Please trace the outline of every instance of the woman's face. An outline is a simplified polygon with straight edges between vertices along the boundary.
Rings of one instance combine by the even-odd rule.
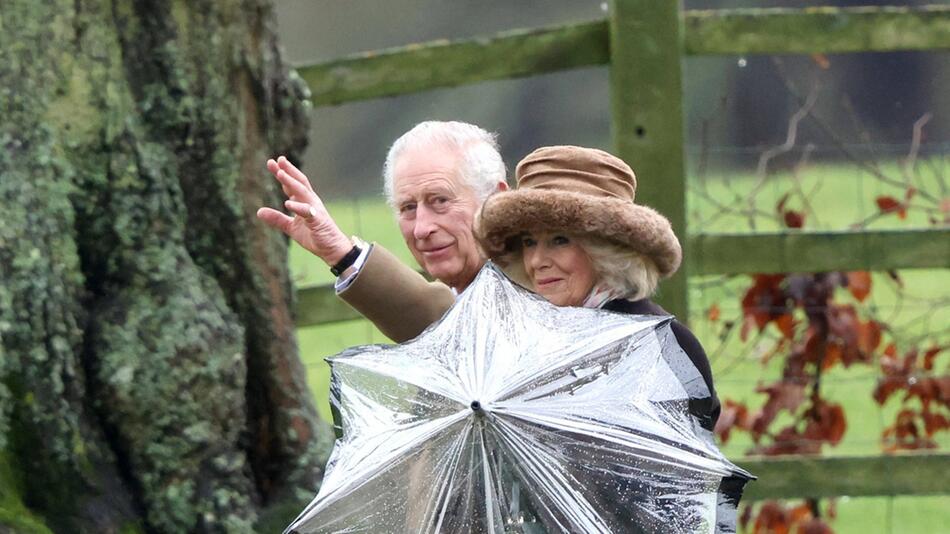
[[[533,233],[525,235],[522,241],[523,260],[525,271],[536,292],[557,306],[578,306],[582,304],[593,288],[595,281],[595,274],[591,260],[582,247],[576,242],[575,238],[561,234],[545,233]]]

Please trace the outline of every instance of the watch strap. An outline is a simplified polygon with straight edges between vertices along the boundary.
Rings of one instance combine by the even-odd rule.
[[[358,244],[355,244],[346,255],[336,264],[331,267],[330,270],[333,275],[338,277],[348,268],[353,265],[353,264],[361,254],[362,250]]]

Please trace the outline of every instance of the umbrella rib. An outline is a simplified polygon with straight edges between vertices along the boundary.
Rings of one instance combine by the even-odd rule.
[[[439,432],[468,416],[467,410],[463,410],[455,414],[444,418],[440,424],[434,425],[432,429],[424,433],[417,435],[411,440],[404,444],[397,450],[392,451],[382,459],[375,462],[368,467],[361,470],[358,468],[348,474],[347,482],[341,485],[330,494],[324,495],[321,491],[295,522],[304,521],[310,518],[324,508],[336,502],[341,498],[351,493],[380,474],[388,468],[392,467],[391,463],[403,452],[427,440]]]
[[[482,474],[484,482],[485,490],[484,494],[486,507],[486,519],[491,533],[495,532],[494,518],[496,513],[494,508],[495,496],[492,491],[490,461],[489,455],[485,445],[484,433],[482,429],[479,430],[479,447],[482,458]]]
[[[572,487],[563,473],[550,467],[558,464],[553,457],[536,444],[531,444],[517,428],[512,427],[499,418],[494,423],[507,430],[495,432],[522,466],[528,466],[523,471],[526,476],[534,478],[533,482],[556,504],[560,506],[560,510],[577,524],[583,526],[586,532],[609,532],[608,526],[604,524],[590,503]],[[525,454],[522,451],[531,449],[538,457]]]
[[[545,376],[558,376],[563,375],[563,369],[571,367],[583,358],[589,358],[594,351],[607,351],[612,347],[621,344],[632,344],[640,341],[653,330],[643,329],[630,333],[630,324],[621,324],[604,335],[598,337],[599,345],[591,346],[588,338],[586,344],[576,343],[549,355],[548,359],[553,363],[514,382],[491,396],[498,400],[504,400],[511,397],[523,388]],[[606,352],[598,357],[590,360],[590,364],[602,363],[601,360],[619,360],[622,356]],[[605,339],[607,334],[611,335],[610,339]]]
[[[505,415],[555,430],[560,430],[585,436],[617,445],[629,450],[650,452],[650,458],[660,463],[672,466],[681,466],[685,464],[702,472],[719,476],[727,476],[734,472],[735,467],[723,457],[719,459],[709,456],[708,451],[683,443],[683,448],[673,446],[663,441],[651,441],[648,448],[632,440],[622,438],[630,434],[625,432],[622,434],[610,426],[594,424],[572,417],[565,416],[559,419],[548,416],[506,410],[502,413],[494,412],[499,416]],[[676,457],[676,461],[667,460],[655,453],[667,453]]]
[[[461,450],[472,431],[472,425],[470,424],[465,426],[465,430],[455,441],[451,450],[452,461],[440,474],[435,480],[441,480],[443,476],[447,476],[447,480],[440,484],[439,498],[436,502],[441,504],[438,523],[435,526],[434,532],[440,532],[447,510],[448,501],[444,498],[451,493],[455,480],[454,474],[457,470],[461,457]]]
[[[466,405],[471,401],[465,399],[462,389],[461,383],[451,380],[458,378],[449,373],[437,380],[426,380],[422,377],[398,370],[394,367],[378,361],[367,361],[351,358],[334,360],[331,365],[340,365],[352,367],[366,371],[387,379],[395,380],[409,384],[446,399]],[[443,379],[459,390],[454,392],[445,388],[433,389],[433,385],[437,387],[444,384]]]

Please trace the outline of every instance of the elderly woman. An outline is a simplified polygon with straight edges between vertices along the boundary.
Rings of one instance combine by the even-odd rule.
[[[630,167],[617,157],[600,150],[570,146],[554,146],[537,149],[519,163],[516,170],[517,190],[496,194],[486,201],[478,218],[476,232],[486,253],[515,281],[560,306],[582,306],[632,314],[669,315],[666,311],[650,300],[660,279],[674,273],[681,263],[681,247],[667,219],[652,209],[635,203],[636,177]],[[681,323],[673,320],[671,328],[677,340],[706,382],[711,396],[690,401],[690,411],[705,429],[712,430],[720,411],[706,354],[695,336]]]

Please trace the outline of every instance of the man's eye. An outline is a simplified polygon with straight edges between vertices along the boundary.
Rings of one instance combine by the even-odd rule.
[[[447,197],[434,197],[431,202],[435,205],[442,205],[450,201]]]
[[[399,208],[399,212],[402,213],[407,213],[415,210],[417,204],[413,203],[408,203],[401,205]]]

